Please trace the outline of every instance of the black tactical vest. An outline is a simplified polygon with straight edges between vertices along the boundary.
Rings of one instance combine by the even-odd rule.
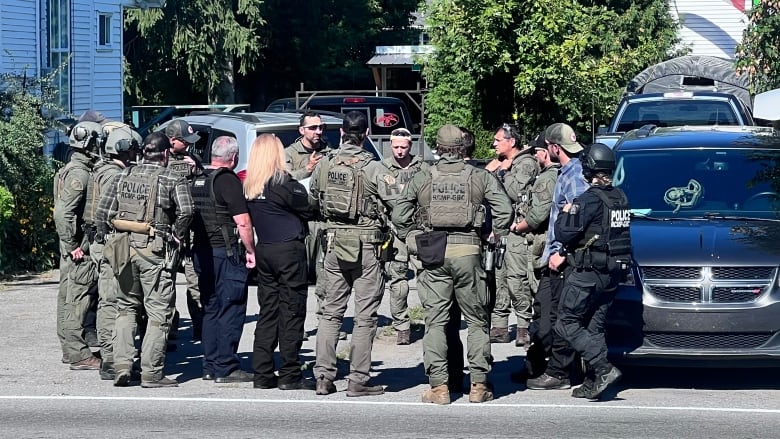
[[[619,265],[627,263],[631,252],[630,225],[630,211],[628,201],[624,192],[617,188],[607,191],[597,188],[590,188],[589,191],[598,197],[603,203],[603,213],[601,224],[591,223],[585,231],[585,235],[577,245],[578,248],[585,248],[590,255],[590,262],[583,265],[598,269],[607,269],[611,271],[617,269]]]
[[[195,245],[203,245],[208,242],[213,247],[222,247],[231,248],[237,243],[238,239],[235,231],[236,225],[226,206],[217,203],[214,191],[214,182],[217,176],[231,171],[225,168],[204,170],[192,180],[191,191],[195,209],[195,214],[192,221],[191,228],[195,235]]]

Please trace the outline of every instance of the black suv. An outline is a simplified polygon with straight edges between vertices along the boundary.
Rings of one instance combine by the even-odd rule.
[[[780,365],[780,287],[777,282],[780,259],[780,138],[771,128],[734,126],[657,128],[650,126],[628,132],[616,145],[617,167],[613,183],[626,192],[632,209],[633,270],[627,281],[620,285],[608,321],[607,338],[612,356],[653,363],[660,360],[717,360],[708,365],[724,365],[733,360],[743,365]]]

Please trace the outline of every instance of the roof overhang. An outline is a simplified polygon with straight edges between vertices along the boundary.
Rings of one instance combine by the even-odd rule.
[[[433,52],[433,46],[429,45],[417,45],[415,46],[377,46],[375,55],[365,64],[371,67],[410,67],[417,63],[418,60],[423,59],[429,54]]]

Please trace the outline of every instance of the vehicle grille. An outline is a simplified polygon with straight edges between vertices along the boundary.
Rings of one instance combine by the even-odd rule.
[[[645,333],[645,337],[646,341],[660,348],[693,349],[710,349],[714,350],[721,349],[748,349],[757,348],[766,343],[770,338],[772,334],[766,333],[716,333],[708,334],[698,333],[694,334],[688,333]]]
[[[640,268],[640,273],[645,289],[652,297],[661,302],[672,303],[715,303],[719,304],[734,303],[747,303],[756,301],[769,291],[777,275],[777,269],[773,267],[683,267],[649,266]]]

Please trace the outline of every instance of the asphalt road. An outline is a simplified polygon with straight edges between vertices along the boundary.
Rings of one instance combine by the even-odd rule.
[[[422,364],[421,330],[414,332],[411,346],[395,346],[394,335],[379,329],[374,351],[374,382],[387,386],[385,395],[359,398],[345,397],[346,380],[336,381],[339,393],[318,397],[311,391],[254,390],[250,384],[217,384],[200,380],[200,345],[191,341],[182,284],[178,296],[182,317],[177,351],[169,354],[166,373],[180,381],[180,387],[164,389],[114,388],[110,381],[100,381],[95,371],[71,371],[59,361],[61,354],[55,332],[56,271],[42,276],[0,285],[0,379],[0,437],[120,437],[340,438],[391,437],[402,438],[540,437],[545,438],[675,437],[706,438],[720,437],[741,438],[777,437],[780,424],[780,369],[720,369],[624,368],[625,378],[610,401],[593,402],[572,398],[569,391],[531,391],[509,381],[509,374],[520,366],[524,352],[510,344],[493,345],[495,361],[491,379],[496,389],[496,400],[483,404],[469,404],[467,396],[455,399],[452,405],[443,407],[420,403],[420,395],[427,387]],[[254,288],[251,289],[244,335],[239,350],[247,371],[250,363],[252,336],[257,308]],[[302,356],[308,363],[314,360],[314,336],[304,343]],[[382,327],[389,324],[387,299],[380,309]],[[306,327],[311,330],[316,325],[311,298]],[[339,351],[348,353],[348,342],[340,342]],[[348,369],[348,362],[339,362],[342,373]],[[417,303],[414,289],[409,299]]]

